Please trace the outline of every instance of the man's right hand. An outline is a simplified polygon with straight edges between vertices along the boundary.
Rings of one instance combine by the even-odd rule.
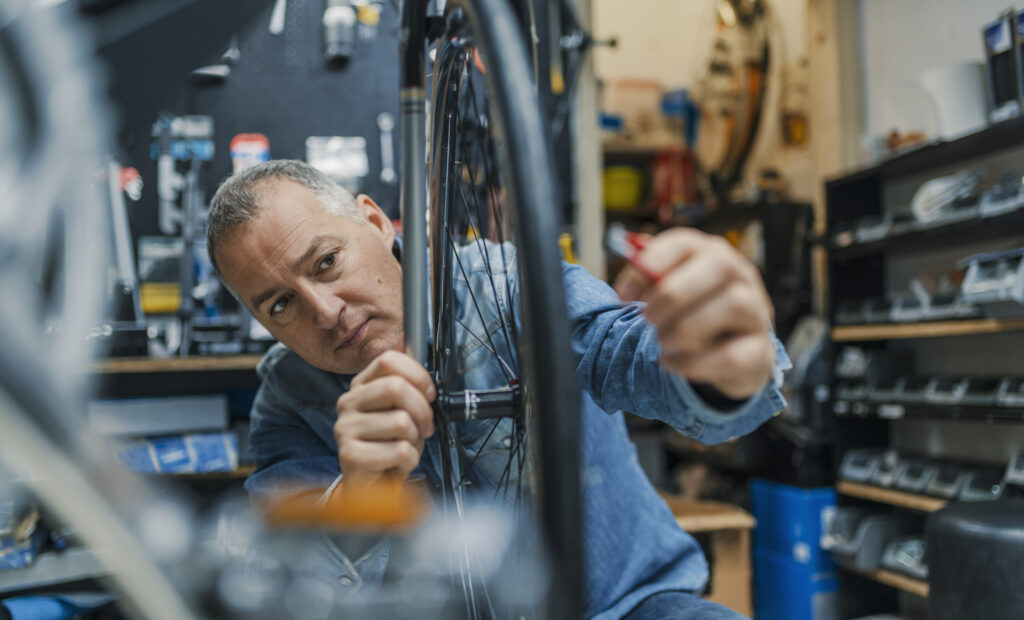
[[[338,417],[334,428],[344,485],[371,484],[386,476],[394,475],[403,480],[419,463],[425,439],[434,433],[433,415],[430,403],[436,399],[437,391],[427,371],[409,355],[389,350],[378,357],[365,369],[352,379],[350,390],[337,400]]]

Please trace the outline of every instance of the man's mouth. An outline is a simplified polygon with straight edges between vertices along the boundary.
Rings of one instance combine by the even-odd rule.
[[[372,319],[369,318],[357,328],[344,340],[336,347],[337,351],[343,349],[358,345],[363,339],[367,331],[367,326]]]

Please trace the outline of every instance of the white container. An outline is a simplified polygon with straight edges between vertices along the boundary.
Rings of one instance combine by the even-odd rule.
[[[939,122],[938,132],[940,137],[947,140],[954,139],[982,129],[987,123],[987,106],[985,64],[978,62],[965,62],[935,67],[927,70],[922,75],[920,81],[922,86],[931,96],[935,106]]]

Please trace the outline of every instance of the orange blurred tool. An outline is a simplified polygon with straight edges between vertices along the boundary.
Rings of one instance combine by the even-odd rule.
[[[325,504],[321,504],[317,496],[304,495],[275,502],[265,507],[265,513],[269,524],[275,527],[294,527],[327,530],[401,531],[415,526],[425,517],[429,509],[429,501],[425,490],[415,482],[405,483],[393,478],[386,478],[376,483],[357,486],[347,486],[343,483],[331,496]]]

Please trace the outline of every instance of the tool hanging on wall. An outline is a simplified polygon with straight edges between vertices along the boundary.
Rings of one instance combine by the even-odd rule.
[[[387,112],[383,112],[377,116],[377,125],[380,132],[381,148],[381,168],[380,179],[382,183],[390,185],[396,184],[397,176],[394,165],[393,136],[393,131],[395,123],[393,115]]]
[[[358,25],[357,30],[360,43],[368,43],[376,38],[382,11],[382,7],[380,3],[374,2],[355,2]]]
[[[322,19],[324,37],[323,46],[323,51],[325,59],[328,64],[342,64],[348,61],[354,51],[357,17],[356,10],[349,0],[326,0],[326,4]]]
[[[729,194],[740,180],[759,128],[764,105],[765,85],[769,73],[771,54],[767,13],[769,9],[765,0],[742,2],[738,0],[716,0],[716,35],[706,74],[699,80],[697,100],[702,109],[701,126],[695,150],[710,198],[727,204]]]
[[[117,161],[110,161],[107,166],[107,179],[114,239],[116,271],[114,314],[115,320],[125,320],[133,323],[141,320],[142,314],[139,297],[138,282],[125,200],[125,191],[136,189],[141,192],[141,177],[135,168],[122,168]]]
[[[282,34],[284,30],[287,0],[276,0],[274,7],[272,11],[271,18],[268,30],[273,35],[278,36]]]
[[[192,71],[189,75],[189,82],[194,86],[201,86],[220,85],[230,76],[231,68],[241,57],[237,36],[232,37],[229,48],[224,51],[217,63],[200,67]]]
[[[182,328],[182,340],[178,355],[187,356],[191,347],[193,320],[196,306],[193,294],[196,268],[195,249],[197,233],[200,226],[205,197],[200,181],[200,168],[214,157],[213,128],[213,117],[194,115],[178,117],[163,116],[154,123],[152,135],[155,139],[151,153],[158,163],[159,226],[164,235],[180,235],[182,242],[182,253],[179,274],[180,288],[178,314]],[[179,172],[179,164],[184,166],[185,172]]]

